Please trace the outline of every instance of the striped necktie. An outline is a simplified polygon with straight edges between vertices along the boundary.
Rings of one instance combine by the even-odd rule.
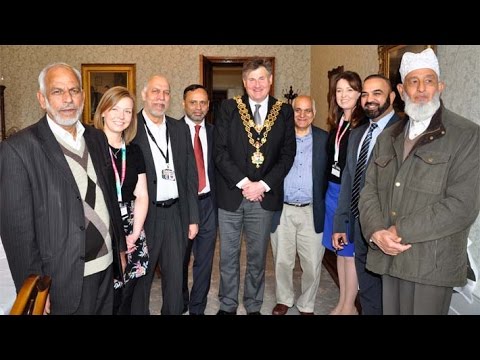
[[[353,186],[352,191],[351,203],[350,208],[355,218],[359,217],[358,203],[361,189],[360,188],[361,179],[366,168],[367,163],[368,151],[369,147],[372,137],[373,131],[377,128],[378,124],[374,123],[371,123],[366,136],[361,146],[360,154],[357,161]]]

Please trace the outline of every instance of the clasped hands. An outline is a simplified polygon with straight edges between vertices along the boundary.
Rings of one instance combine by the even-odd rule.
[[[248,181],[242,188],[242,194],[244,198],[252,202],[260,202],[263,200],[265,191],[266,190],[262,183],[258,182],[254,182]]]
[[[396,226],[392,225],[386,230],[380,230],[373,233],[372,238],[373,241],[385,254],[395,256],[411,248],[411,244],[406,245],[401,243],[402,239],[397,233]]]

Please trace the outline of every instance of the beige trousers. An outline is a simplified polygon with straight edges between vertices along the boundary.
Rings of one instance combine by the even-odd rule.
[[[299,207],[291,206],[284,204],[280,222],[275,232],[271,235],[271,239],[274,261],[276,285],[276,299],[277,303],[286,305],[292,307],[294,303],[293,272],[295,265],[296,254],[298,253],[302,270],[301,283],[301,294],[296,301],[296,305],[299,311],[304,312],[313,312],[320,279],[322,261],[325,249],[322,243],[323,233],[318,234],[315,232],[313,219],[313,206]]]

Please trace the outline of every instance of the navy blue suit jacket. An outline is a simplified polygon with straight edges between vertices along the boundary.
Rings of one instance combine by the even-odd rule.
[[[350,210],[351,196],[357,162],[358,149],[362,138],[366,130],[368,129],[370,122],[367,123],[352,130],[349,139],[346,165],[342,175],[341,184],[341,188],[339,196],[338,205],[335,213],[333,231],[335,233],[348,233],[350,237],[348,242],[353,242],[356,235],[354,231],[355,218],[354,217]],[[387,124],[385,128],[389,127],[401,118],[395,113]],[[365,183],[365,176],[366,172],[365,170],[360,181],[360,188],[362,189]],[[370,162],[371,156],[367,161],[367,167]]]
[[[316,233],[322,233],[324,228],[325,206],[325,193],[327,181],[326,176],[327,154],[326,152],[327,148],[328,133],[321,129],[312,125],[311,130],[312,128],[313,145],[312,150],[312,166],[313,188],[313,208],[314,224]],[[274,212],[271,231],[273,234],[280,222],[280,218],[282,213],[283,207],[282,210]]]

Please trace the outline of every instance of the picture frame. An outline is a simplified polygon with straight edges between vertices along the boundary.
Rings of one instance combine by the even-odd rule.
[[[393,89],[396,93],[396,97],[393,104],[394,110],[402,115],[404,112],[404,103],[399,94],[397,88],[397,84],[401,83],[401,78],[399,70],[402,57],[405,52],[412,52],[417,53],[422,51],[427,48],[432,48],[436,53],[436,45],[378,45],[379,70],[379,74],[382,74],[391,80]]]
[[[104,92],[109,88],[115,86],[125,86],[135,97],[136,91],[135,87],[136,71],[136,64],[82,64],[81,69],[83,89],[85,94],[84,110],[83,115],[83,122],[89,125],[93,125],[93,117],[97,106]]]

